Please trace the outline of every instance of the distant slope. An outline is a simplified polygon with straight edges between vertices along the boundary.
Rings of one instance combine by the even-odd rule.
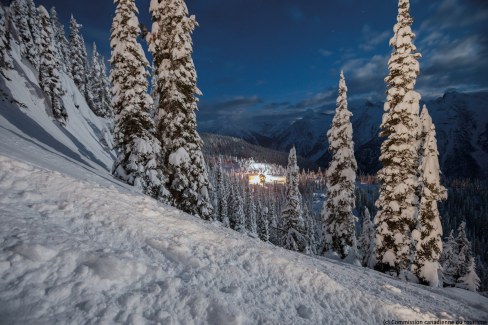
[[[279,165],[286,166],[288,162],[288,153],[283,151],[279,151],[264,147],[252,144],[242,139],[233,137],[207,133],[202,133],[201,135],[204,142],[203,153],[208,156],[216,156],[223,155],[234,156],[240,158],[252,158],[258,162],[265,162]],[[302,157],[298,157],[298,163],[300,168],[313,170],[319,167],[314,162]]]
[[[437,129],[437,138],[439,146],[441,167],[446,176],[457,177],[484,178],[488,177],[488,115],[487,111],[488,91],[468,92],[459,92],[455,90],[447,90],[443,97],[425,101]],[[228,134],[239,137],[254,143],[281,151],[287,151],[294,144],[299,154],[323,167],[327,167],[330,159],[326,134],[330,127],[334,112],[333,103],[330,108],[323,108],[304,112],[302,116],[286,124],[287,116],[275,116],[273,124],[282,126],[278,130],[266,135],[261,135],[262,125],[248,126],[248,129],[236,128],[232,125],[228,125],[224,128],[213,127],[214,132],[221,134]],[[379,163],[380,147],[383,140],[378,137],[383,111],[383,102],[356,101],[348,103],[353,116],[352,118],[356,157],[361,173],[375,173],[381,167]]]

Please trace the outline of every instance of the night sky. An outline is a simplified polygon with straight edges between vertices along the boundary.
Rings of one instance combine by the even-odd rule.
[[[203,121],[225,115],[242,116],[265,114],[269,116],[290,113],[296,114],[309,109],[334,108],[340,69],[344,69],[351,99],[367,99],[383,101],[386,88],[383,80],[387,73],[387,61],[391,51],[388,45],[396,19],[397,1],[387,0],[187,0],[190,13],[195,15],[200,25],[194,33],[194,59],[199,78],[198,84],[204,95],[201,99],[199,116]],[[421,76],[418,81],[417,89],[425,98],[440,95],[448,88],[463,90],[488,89],[488,0],[411,0],[414,31],[417,35],[416,45],[423,56],[421,60]],[[66,28],[71,12],[83,26],[82,32],[88,45],[95,41],[105,56],[109,57],[109,34],[115,7],[111,0],[35,0],[36,4],[41,4],[48,8],[55,6]],[[150,27],[149,0],[135,0],[140,12],[140,21]]]

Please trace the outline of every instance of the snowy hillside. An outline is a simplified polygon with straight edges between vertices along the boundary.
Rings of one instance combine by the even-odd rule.
[[[49,103],[39,85],[37,73],[30,63],[20,57],[20,50],[17,43],[12,42],[12,53],[15,69],[5,71],[7,78],[0,78],[0,126],[2,134],[2,140],[12,135],[24,139],[49,151],[53,150],[65,159],[69,158],[94,169],[106,171],[110,170],[114,157],[111,147],[112,143],[110,130],[111,128],[110,121],[96,116],[88,106],[84,97],[79,91],[71,78],[61,71],[61,82],[65,93],[62,99],[68,114],[68,119],[65,127],[54,120]],[[1,141],[2,152],[23,152],[15,143],[7,141]]]
[[[56,160],[51,169],[41,168],[4,156],[3,147],[0,159],[0,194],[2,222],[0,226],[0,317],[2,323],[17,324],[32,323],[53,324],[63,320],[71,324],[105,322],[184,324],[258,324],[381,323],[385,320],[488,319],[488,298],[460,289],[433,289],[423,286],[405,283],[370,270],[320,258],[315,258],[287,251],[223,228],[218,224],[207,223],[119,186],[110,184],[105,175],[90,174],[81,163],[60,160],[54,150],[23,152],[24,158],[42,166]],[[19,137],[17,146],[29,150],[29,142]],[[70,169],[71,177],[58,171]]]

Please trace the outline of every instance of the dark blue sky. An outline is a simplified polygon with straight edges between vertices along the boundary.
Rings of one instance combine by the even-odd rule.
[[[391,51],[388,44],[397,15],[397,1],[387,0],[187,0],[190,13],[195,15],[200,26],[194,33],[194,59],[199,77],[198,84],[204,95],[201,99],[200,116],[204,119],[217,115],[287,114],[329,106],[333,109],[336,96],[339,71],[344,68],[351,98],[384,100],[385,85],[383,80],[387,72],[387,61]],[[411,0],[414,30],[417,34],[416,46],[423,55],[418,89],[424,97],[440,94],[447,88],[471,90],[488,88],[488,3],[484,0]],[[115,6],[111,0],[35,0],[36,4],[41,4],[49,8],[54,5],[66,27],[71,12],[83,26],[82,31],[87,43],[95,41],[105,56],[109,57],[108,39]],[[150,27],[149,0],[136,0],[142,22]]]

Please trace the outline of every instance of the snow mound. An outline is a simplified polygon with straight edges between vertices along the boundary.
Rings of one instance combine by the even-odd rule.
[[[315,258],[284,250],[190,216],[123,187],[115,186],[99,175],[86,176],[86,170],[67,160],[63,168],[84,176],[84,180],[55,171],[38,167],[0,155],[0,293],[0,319],[7,324],[52,324],[61,321],[72,324],[98,323],[165,324],[270,324],[381,323],[385,320],[488,319],[488,298],[467,291],[435,289],[406,283],[366,269],[323,258]]]

